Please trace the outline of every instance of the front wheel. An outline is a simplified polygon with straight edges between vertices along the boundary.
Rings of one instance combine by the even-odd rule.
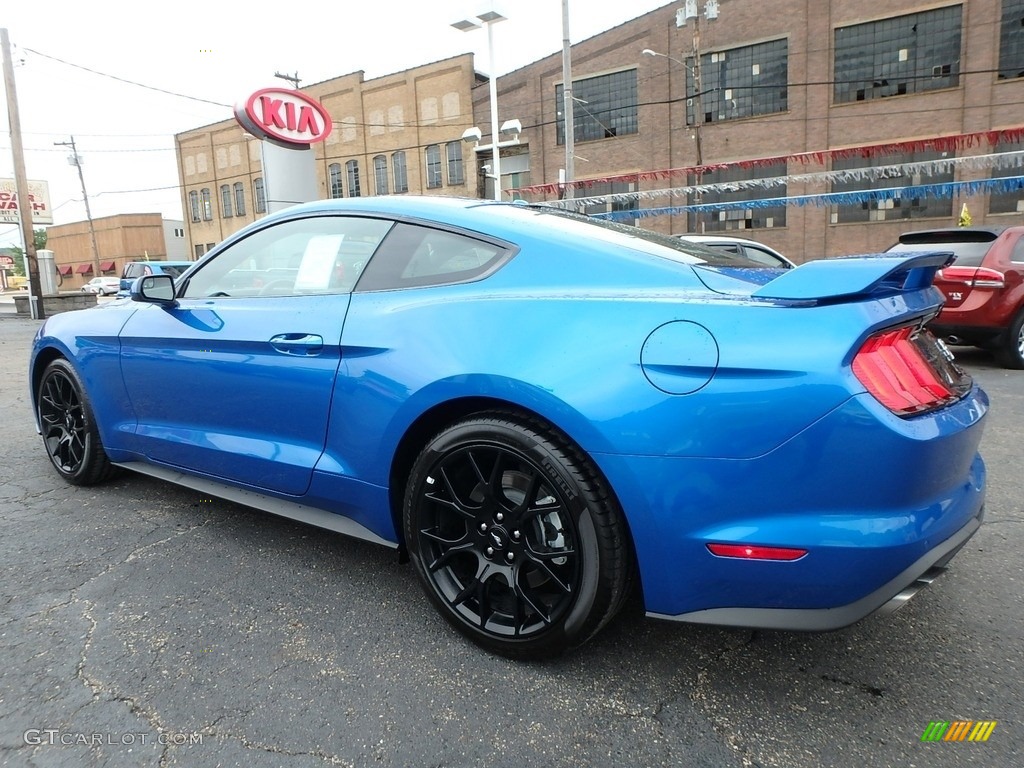
[[[468,418],[443,430],[424,448],[413,466],[404,501],[404,532],[409,554],[429,599],[458,630],[483,647],[516,658],[550,658],[589,639],[615,615],[625,599],[634,566],[632,548],[621,510],[591,464],[569,441],[541,423],[501,413],[485,413]]]
[[[49,363],[45,370],[37,392],[37,407],[45,449],[50,460],[57,472],[68,482],[75,485],[92,485],[105,479],[114,471],[103,448],[90,403],[76,371],[66,360],[59,358]]]
[[[1003,367],[1011,369],[1024,369],[1024,308],[1022,308],[1014,318],[1007,330],[1002,346],[997,352],[998,361]]]

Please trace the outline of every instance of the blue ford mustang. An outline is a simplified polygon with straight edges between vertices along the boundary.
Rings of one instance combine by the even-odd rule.
[[[139,278],[127,299],[46,320],[35,341],[29,372],[38,426],[53,466],[68,483],[96,484],[120,466],[398,549],[410,559],[430,600],[457,629],[485,647],[513,657],[549,657],[592,637],[639,587],[649,615],[692,622],[812,630],[838,628],[905,599],[943,567],[982,523],[985,471],[978,451],[988,399],[924,327],[943,302],[931,279],[949,255],[873,256],[815,261],[788,271],[768,269],[668,237],[533,206],[440,198],[384,197],[303,204],[267,217],[232,236],[176,281],[161,275]]]

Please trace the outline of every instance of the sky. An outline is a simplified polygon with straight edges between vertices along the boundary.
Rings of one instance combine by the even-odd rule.
[[[476,70],[487,73],[487,32],[460,32],[449,25],[495,5],[508,19],[493,26],[496,74],[502,75],[562,49],[562,0],[465,0],[312,0],[287,4],[279,15],[261,10],[263,4],[212,0],[202,3],[106,0],[54,0],[40,5],[7,1],[0,12],[0,25],[9,32],[28,179],[48,181],[55,225],[86,219],[77,171],[68,161],[70,148],[53,144],[76,139],[93,218],[123,213],[161,212],[165,218],[182,219],[173,134],[233,117],[232,105],[258,88],[289,85],[274,73],[296,74],[308,85],[362,69],[368,79],[469,52],[476,54]],[[569,0],[570,37],[573,44],[666,4],[666,0]],[[14,177],[6,96],[0,89],[0,179]],[[0,247],[22,244],[18,225],[0,223]],[[130,84],[126,80],[172,93],[164,93]]]

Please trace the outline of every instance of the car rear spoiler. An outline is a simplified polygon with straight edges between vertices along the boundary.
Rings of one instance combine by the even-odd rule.
[[[909,255],[870,254],[810,261],[784,273],[754,291],[751,296],[759,298],[790,300],[826,300],[868,295],[878,292],[894,293],[915,291],[930,287],[936,272],[953,261],[956,256],[950,252],[926,252]]]

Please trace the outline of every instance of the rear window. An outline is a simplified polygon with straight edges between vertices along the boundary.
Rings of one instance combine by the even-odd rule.
[[[557,218],[560,228],[571,232],[584,239],[594,239],[632,249],[639,249],[650,254],[687,264],[747,268],[765,266],[739,254],[716,250],[672,236],[658,233],[638,227],[590,217],[556,208],[540,206],[522,206],[524,212]]]
[[[900,242],[890,248],[889,252],[951,252],[956,256],[955,263],[959,266],[980,266],[991,245],[999,236],[998,232],[968,229],[959,231],[931,231],[904,234],[900,238]]]
[[[162,273],[169,275],[176,279],[178,277],[188,268],[184,266],[172,266],[166,265],[161,267]]]
[[[957,242],[899,243],[890,248],[888,252],[951,252],[955,254],[956,258],[954,263],[959,266],[980,266],[991,245],[991,241],[987,242]]]

